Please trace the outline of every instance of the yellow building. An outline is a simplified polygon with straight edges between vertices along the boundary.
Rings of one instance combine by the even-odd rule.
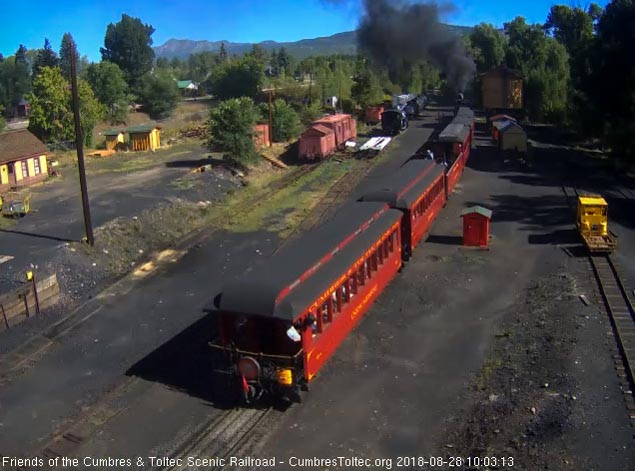
[[[114,130],[109,130],[104,132],[103,134],[106,140],[106,150],[119,150],[124,144],[125,138],[125,134],[123,130],[112,129]]]
[[[0,190],[6,190],[12,187],[23,186],[35,183],[44,180],[48,175],[47,155],[49,155],[48,149],[41,141],[28,130],[24,129],[0,133]]]
[[[501,66],[485,73],[480,74],[481,81],[482,105],[484,109],[523,109],[523,78],[520,72]]]
[[[150,150],[154,151],[160,147],[160,127],[151,125],[142,125],[140,126],[135,126],[131,127],[126,130],[129,134],[130,138],[129,146],[132,151],[145,151]]]

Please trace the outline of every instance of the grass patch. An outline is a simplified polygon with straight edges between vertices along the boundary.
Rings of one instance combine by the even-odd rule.
[[[17,223],[18,219],[14,218],[6,217],[2,215],[0,215],[0,230],[7,230],[12,228]]]
[[[196,182],[193,179],[185,177],[186,178],[180,178],[170,182],[169,186],[177,190],[182,191],[190,190],[196,186]]]
[[[350,161],[341,164],[334,161],[329,161],[322,164],[320,168],[302,177],[290,185],[272,195],[266,195],[256,207],[247,213],[233,214],[224,225],[225,229],[236,232],[248,232],[263,229],[278,233],[283,236],[291,232],[319,202],[330,189],[333,183],[354,168],[360,162]]]

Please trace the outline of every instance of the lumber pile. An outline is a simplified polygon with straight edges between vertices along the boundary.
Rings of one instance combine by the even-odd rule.
[[[204,125],[199,125],[199,126],[183,129],[179,131],[179,138],[190,138],[194,137],[199,138],[205,138],[207,131],[207,127]]]

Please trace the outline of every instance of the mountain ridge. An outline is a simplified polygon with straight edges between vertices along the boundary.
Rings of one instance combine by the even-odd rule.
[[[285,48],[290,55],[298,59],[318,55],[345,54],[356,54],[357,46],[356,31],[347,31],[328,36],[303,39],[291,42],[279,42],[271,40],[267,40],[256,43],[269,52],[274,49]],[[251,50],[254,43],[239,43],[220,40],[216,41],[204,40],[177,39],[171,38],[161,45],[153,48],[157,58],[162,57],[169,59],[176,57],[180,59],[186,59],[192,54],[206,51],[217,52],[223,42],[229,55],[241,55]],[[458,34],[465,34],[471,31],[473,27],[446,25]]]

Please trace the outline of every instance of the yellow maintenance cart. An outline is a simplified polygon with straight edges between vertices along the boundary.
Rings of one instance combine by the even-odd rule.
[[[13,198],[9,200],[0,196],[0,206],[3,216],[16,218],[24,216],[30,212],[30,194],[21,199]]]
[[[577,218],[577,228],[585,244],[590,252],[595,253],[608,253],[612,252],[618,247],[615,239],[608,229],[608,205],[605,199],[598,195],[582,195],[578,197]]]

